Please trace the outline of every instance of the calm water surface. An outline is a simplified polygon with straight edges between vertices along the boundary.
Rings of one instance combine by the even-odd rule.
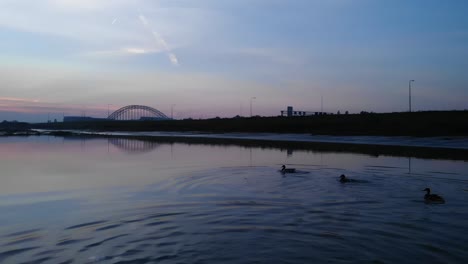
[[[67,139],[55,137],[7,137],[0,140],[0,263],[325,263],[468,263],[468,165],[461,161],[411,159],[407,157],[376,157],[354,154],[343,154],[232,146],[169,144],[120,139]],[[445,197],[447,203],[443,205],[424,204],[422,191],[426,186]],[[295,174],[282,174],[277,171],[282,163],[300,170]],[[362,182],[341,184],[337,180],[341,173]]]

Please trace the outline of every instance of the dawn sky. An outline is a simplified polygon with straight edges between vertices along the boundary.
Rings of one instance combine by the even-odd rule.
[[[156,108],[169,115],[173,106],[175,118],[231,117],[240,114],[248,117],[251,97],[254,115],[277,115],[290,104],[298,110],[319,111],[322,97],[325,112],[343,111],[358,112],[362,110],[378,112],[406,111],[408,107],[408,80],[413,79],[413,110],[431,110],[468,109],[468,1],[462,0],[320,0],[90,0],[0,0],[0,120],[45,121],[48,116],[61,120],[62,115],[76,115],[107,116],[108,106],[111,111],[129,104],[142,104]]]

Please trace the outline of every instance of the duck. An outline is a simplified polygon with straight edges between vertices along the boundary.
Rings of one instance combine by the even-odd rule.
[[[431,190],[430,188],[426,188],[422,191],[426,191],[426,194],[424,196],[425,201],[429,203],[445,203],[445,201],[443,197],[439,195],[435,194],[430,194]]]
[[[286,168],[286,166],[284,165],[282,165],[282,169],[280,171],[283,173],[295,173],[296,171],[296,169],[294,168]]]
[[[351,182],[355,181],[354,180],[347,178],[346,177],[343,173],[340,177],[340,180],[338,180],[342,183]]]

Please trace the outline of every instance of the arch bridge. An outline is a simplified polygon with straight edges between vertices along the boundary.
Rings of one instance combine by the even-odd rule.
[[[166,120],[171,119],[160,111],[154,108],[146,106],[140,105],[128,105],[117,110],[112,113],[108,116],[108,119],[113,120]]]

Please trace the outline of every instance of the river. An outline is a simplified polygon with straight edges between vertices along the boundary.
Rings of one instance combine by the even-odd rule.
[[[468,179],[467,162],[462,160],[416,158],[327,151],[286,149],[270,147],[214,144],[207,139],[206,143],[163,142],[116,138],[97,138],[37,136],[33,137],[0,137],[0,263],[325,263],[412,263],[417,262],[440,263],[466,263],[468,259]],[[444,197],[446,204],[426,204],[423,198],[426,186]],[[297,173],[279,173],[281,164],[297,169]],[[343,173],[358,182],[340,183],[337,178]]]

